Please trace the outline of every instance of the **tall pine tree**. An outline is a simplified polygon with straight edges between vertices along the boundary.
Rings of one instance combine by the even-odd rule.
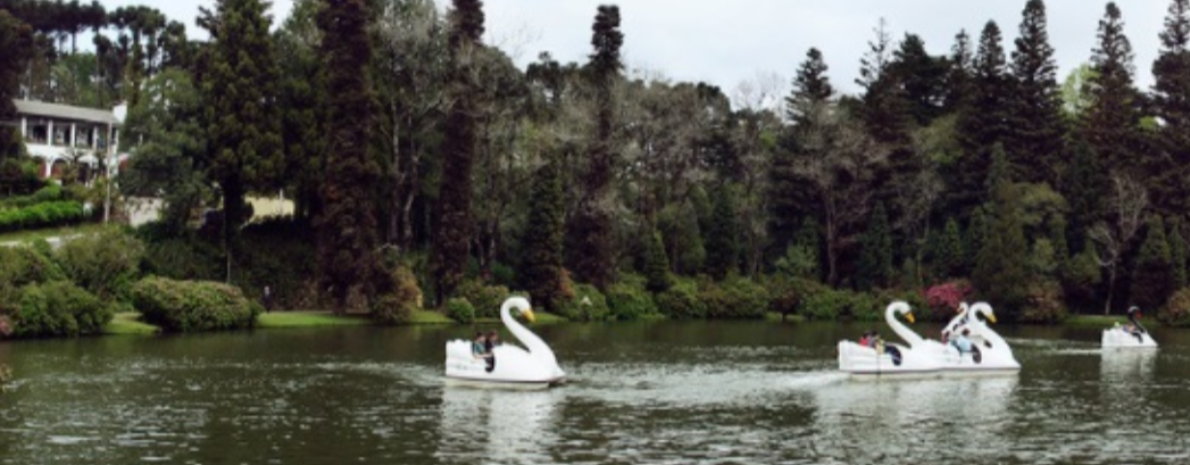
[[[727,184],[723,184],[716,188],[712,195],[713,208],[712,217],[705,239],[707,255],[707,271],[717,279],[723,279],[730,273],[737,271],[739,266],[740,248],[739,242],[740,232],[740,227],[738,223],[738,210],[735,200],[735,195]]]
[[[946,79],[946,95],[944,105],[944,112],[948,114],[960,114],[965,111],[972,100],[973,88],[973,54],[971,49],[970,38],[966,31],[962,30],[955,36],[955,42],[952,47],[948,62],[949,66]]]
[[[328,0],[327,6],[319,12],[318,24],[323,36],[320,52],[326,71],[326,91],[330,121],[328,150],[321,196],[322,212],[317,221],[319,257],[323,283],[330,291],[337,311],[344,311],[352,287],[358,285],[366,296],[371,297],[375,294],[377,227],[372,189],[380,179],[380,170],[369,151],[369,144],[374,117],[374,98],[368,72],[372,51],[368,33],[368,15],[364,0]]]
[[[525,251],[524,260],[522,264],[523,272],[519,275],[521,286],[529,291],[535,305],[551,311],[557,309],[557,305],[561,303],[564,229],[565,225],[565,198],[563,190],[561,174],[555,161],[551,161],[536,171],[530,202],[529,218],[523,240]]]
[[[1016,48],[1012,55],[1011,71],[1013,82],[1013,91],[1010,95],[1007,123],[1010,129],[1005,144],[1019,180],[1034,183],[1046,182],[1057,186],[1064,149],[1065,128],[1061,112],[1060,90],[1057,83],[1053,48],[1048,41],[1045,6],[1042,0],[1029,0],[1024,10],[1019,36],[1015,41]]]
[[[870,216],[868,228],[862,239],[862,248],[856,278],[856,285],[859,290],[867,291],[875,287],[882,287],[886,285],[893,272],[893,261],[892,238],[886,211],[883,205],[879,203]]]
[[[935,248],[934,255],[934,266],[938,275],[944,278],[960,277],[963,272],[964,254],[961,232],[958,223],[954,218],[949,218],[946,223]]]
[[[1120,169],[1135,170],[1141,165],[1135,150],[1139,142],[1138,126],[1140,118],[1139,108],[1141,97],[1133,84],[1132,66],[1133,54],[1130,43],[1124,34],[1121,13],[1115,3],[1108,3],[1104,18],[1099,22],[1098,43],[1092,56],[1093,76],[1090,83],[1091,105],[1085,113],[1081,123],[1081,135],[1095,152],[1107,173]]]
[[[1166,238],[1163,222],[1159,216],[1153,216],[1148,222],[1146,236],[1137,259],[1136,268],[1132,277],[1131,294],[1131,302],[1147,310],[1153,310],[1163,306],[1175,289],[1176,283],[1169,245]]]
[[[614,87],[620,79],[620,73],[623,67],[620,50],[625,36],[620,30],[621,21],[619,8],[614,5],[600,5],[593,26],[592,44],[594,49],[587,70],[594,92],[594,115],[596,130],[590,143],[587,167],[583,177],[584,190],[577,211],[568,227],[568,243],[569,261],[579,278],[604,290],[614,278],[614,252],[611,205],[613,193],[611,189],[614,168],[618,158],[615,129],[617,107]]]
[[[1161,45],[1160,54],[1151,68],[1155,81],[1152,94],[1155,113],[1163,123],[1157,142],[1157,148],[1162,155],[1154,173],[1159,181],[1155,186],[1154,207],[1165,215],[1180,216],[1190,214],[1190,208],[1183,193],[1190,184],[1190,108],[1190,0],[1172,0],[1165,21],[1165,30],[1159,34]]]
[[[8,10],[0,9],[0,50],[5,50],[0,56],[0,121],[16,121],[16,108],[12,102],[19,90],[20,79],[33,50],[33,32],[31,27],[9,14]],[[0,167],[7,157],[20,153],[20,142],[16,128],[0,125]]]
[[[265,14],[266,2],[259,0],[218,0],[215,22],[209,25],[212,41],[208,64],[202,85],[205,104],[210,174],[214,183],[218,184],[223,201],[223,231],[224,247],[227,258],[227,278],[231,280],[231,263],[241,225],[249,219],[251,212],[247,209],[245,197],[250,190],[276,187],[284,164],[280,128],[280,114],[272,92],[279,77],[269,30],[270,18]]]
[[[985,185],[992,157],[991,149],[997,144],[1004,142],[1006,132],[1008,100],[1010,92],[1010,82],[1007,74],[1001,32],[996,23],[988,22],[982,31],[974,63],[971,87],[973,95],[969,107],[959,115],[958,131],[963,152],[955,167],[957,171],[951,179],[949,204],[952,211],[966,212],[987,200]]]
[[[432,263],[438,301],[451,294],[461,281],[468,258],[473,226],[471,199],[473,187],[472,172],[478,144],[477,121],[479,89],[473,79],[480,51],[485,19],[481,0],[454,0],[454,9],[449,13],[450,30],[449,34],[450,66],[447,91],[451,102],[445,124],[441,189],[436,218]]]
[[[1012,188],[1010,182],[1003,182],[995,188],[995,205],[989,230],[983,234],[982,247],[978,252],[972,279],[974,286],[981,297],[998,302],[997,308],[1004,308],[1007,316],[1014,319],[1023,308],[1026,302],[1028,285],[1031,277],[1028,266],[1029,245],[1024,234],[1024,224],[1019,190]]]
[[[807,53],[807,57],[800,66],[793,84],[792,93],[786,97],[788,119],[794,123],[785,135],[783,147],[775,151],[769,174],[770,183],[768,193],[770,237],[776,250],[783,251],[791,244],[800,220],[814,214],[813,209],[806,207],[813,202],[814,195],[811,188],[799,178],[794,168],[801,153],[796,143],[804,134],[814,130],[812,114],[830,103],[835,94],[827,73],[828,68],[820,51],[812,48]]]
[[[1170,248],[1170,256],[1173,273],[1175,290],[1183,289],[1188,286],[1187,263],[1188,244],[1182,231],[1182,223],[1176,216],[1170,220],[1169,225],[1168,243]]]

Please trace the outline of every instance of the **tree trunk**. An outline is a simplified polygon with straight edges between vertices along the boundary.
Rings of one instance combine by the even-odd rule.
[[[1114,294],[1114,284],[1116,280],[1116,266],[1113,261],[1113,263],[1109,270],[1109,283],[1107,299],[1105,305],[1104,316],[1110,315],[1110,311]]]

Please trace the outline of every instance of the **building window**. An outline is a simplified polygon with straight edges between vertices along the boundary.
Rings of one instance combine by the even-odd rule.
[[[48,140],[48,120],[42,119],[27,119],[26,136],[26,140],[31,143],[40,144],[47,144]]]

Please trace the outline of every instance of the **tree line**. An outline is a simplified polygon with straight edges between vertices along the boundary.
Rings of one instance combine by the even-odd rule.
[[[130,103],[124,141],[136,158],[119,183],[125,194],[162,197],[166,202],[165,226],[181,235],[200,206],[220,205],[219,240],[233,274],[238,232],[251,215],[243,198],[250,193],[282,191],[296,202],[295,220],[315,231],[320,285],[336,308],[347,306],[354,293],[374,302],[396,286],[381,262],[393,250],[403,261],[423,261],[431,304],[441,302],[466,280],[504,276],[548,308],[564,298],[572,281],[607,288],[627,275],[647,275],[649,289],[661,293],[678,276],[736,277],[781,276],[864,292],[881,289],[919,290],[956,280],[1018,320],[1054,321],[1068,310],[1161,308],[1175,291],[1187,287],[1185,225],[1190,209],[1190,0],[1170,0],[1151,90],[1136,88],[1134,57],[1119,6],[1107,3],[1088,64],[1059,81],[1043,0],[1025,1],[1017,39],[1006,45],[999,25],[990,20],[976,36],[959,30],[947,55],[930,54],[921,36],[908,32],[897,37],[880,21],[859,63],[858,94],[840,94],[827,76],[827,57],[812,47],[800,61],[789,95],[777,95],[778,83],[757,79],[728,92],[708,83],[678,82],[624,66],[620,8],[606,4],[593,12],[590,54],[585,62],[560,63],[546,51],[524,69],[484,39],[485,21],[481,0],[455,0],[444,17],[430,0],[297,0],[290,18],[270,33],[271,18],[261,0],[221,0],[198,21],[211,37],[206,43],[186,40],[184,28],[148,7],[129,7],[106,13],[98,4],[0,1],[0,42],[9,53],[0,63],[0,112],[12,96],[80,104]],[[94,51],[77,52],[72,37],[86,29],[96,30]]]

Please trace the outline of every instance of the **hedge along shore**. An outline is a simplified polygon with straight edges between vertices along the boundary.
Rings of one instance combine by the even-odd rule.
[[[336,315],[328,311],[316,311],[297,310],[293,311],[274,311],[258,314],[255,329],[280,329],[313,328],[380,325],[364,315]],[[105,326],[103,333],[107,335],[149,335],[163,332],[160,327],[142,321],[142,315],[138,312],[122,312],[115,315],[112,321]],[[419,310],[414,313],[413,319],[405,325],[462,325],[438,312],[430,310]],[[563,317],[547,313],[537,313],[537,324],[549,324],[570,321]],[[500,319],[490,318],[481,318],[476,323],[498,323]]]

